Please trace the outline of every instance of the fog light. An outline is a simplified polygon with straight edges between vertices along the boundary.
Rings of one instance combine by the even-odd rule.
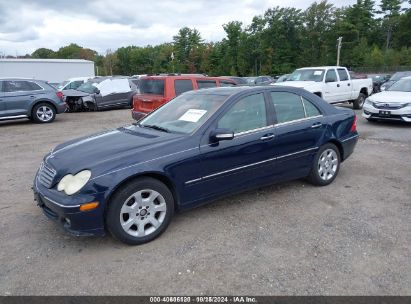
[[[89,211],[97,208],[99,204],[99,202],[89,202],[91,203],[87,203],[80,206],[80,211]]]

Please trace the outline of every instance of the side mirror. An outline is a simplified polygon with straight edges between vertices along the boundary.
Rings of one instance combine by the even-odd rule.
[[[95,91],[96,94],[100,94],[100,90],[96,88]]]
[[[224,140],[232,140],[234,137],[234,133],[232,130],[226,129],[215,129],[217,130],[213,130],[210,135],[210,141],[213,142],[218,142]]]

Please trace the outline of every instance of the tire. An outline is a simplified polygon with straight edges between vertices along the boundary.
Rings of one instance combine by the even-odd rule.
[[[116,191],[110,200],[106,216],[106,225],[109,232],[118,240],[130,245],[140,245],[152,241],[163,233],[168,226],[172,218],[174,211],[174,198],[169,188],[159,180],[147,177],[131,181]],[[153,210],[157,210],[153,214]]]
[[[315,185],[320,186],[325,186],[331,184],[338,174],[340,166],[341,160],[340,154],[338,149],[335,145],[331,143],[327,143],[320,148],[315,157],[312,166],[311,171],[308,177],[308,181]]]
[[[353,109],[357,109],[356,110],[362,109],[364,103],[366,98],[366,95],[362,93],[360,93],[357,99],[353,101]]]
[[[50,103],[42,102],[44,103],[39,103],[34,106],[32,110],[31,117],[32,120],[38,123],[50,123],[55,120],[56,115],[56,111],[54,107]]]

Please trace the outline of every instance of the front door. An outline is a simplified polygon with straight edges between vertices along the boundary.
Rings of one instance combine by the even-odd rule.
[[[6,104],[4,96],[3,87],[3,81],[0,81],[0,118],[6,116],[6,112],[5,114],[6,108]]]
[[[205,134],[200,147],[202,170],[201,174],[203,194],[203,198],[221,194],[244,188],[253,184],[261,183],[261,178],[267,174],[271,174],[267,169],[272,162],[271,142],[274,137],[273,132],[273,128],[268,117],[265,94],[261,93],[254,94],[239,99],[231,108],[229,108],[223,115]],[[215,144],[209,144],[209,133],[216,128],[226,129],[234,131],[234,139],[219,142]]]
[[[308,100],[296,94],[288,92],[271,92],[270,97],[275,110],[276,120],[274,141],[276,162],[274,172],[278,176],[278,180],[285,180],[297,178],[307,175],[311,167],[314,155],[318,149],[320,141],[326,130],[326,126],[322,114],[318,108]]]
[[[340,84],[335,69],[329,69],[326,74],[325,79],[323,94],[323,99],[329,103],[335,103],[339,101]]]

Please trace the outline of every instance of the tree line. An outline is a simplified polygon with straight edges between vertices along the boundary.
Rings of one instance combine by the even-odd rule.
[[[373,0],[357,0],[356,4],[350,6],[338,8],[325,0],[320,2],[314,2],[305,10],[288,7],[274,7],[253,18],[248,26],[238,21],[232,21],[222,25],[227,36],[220,41],[205,42],[197,29],[185,27],[180,29],[171,42],[155,45],[121,47],[114,51],[109,49],[102,55],[93,50],[73,44],[63,47],[56,51],[44,48],[38,49],[29,56],[33,58],[80,58],[94,61],[100,75],[126,75],[173,72],[184,73],[205,73],[209,75],[275,75],[287,73],[300,66],[336,65],[337,49],[336,45],[338,37],[343,37],[340,64],[354,69],[364,67],[374,71],[383,71],[386,67],[401,66],[411,66],[411,0],[383,0],[377,5]],[[408,4],[408,8],[403,8],[403,4]]]

